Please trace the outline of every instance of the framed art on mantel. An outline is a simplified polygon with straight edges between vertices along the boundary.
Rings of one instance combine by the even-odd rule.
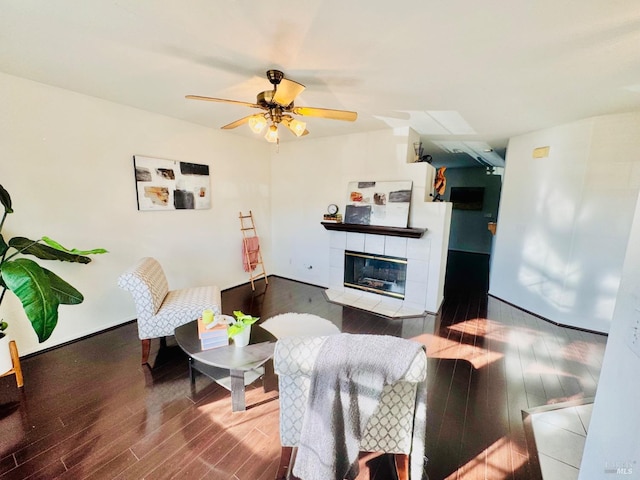
[[[136,184],[138,210],[145,211],[150,211],[186,209],[207,209],[211,207],[211,199],[209,169],[208,165],[190,163],[135,155],[133,158]]]
[[[352,224],[384,226],[406,228],[408,224],[412,189],[412,181],[362,181],[358,182],[349,182],[348,187],[348,197],[345,212],[344,222]]]

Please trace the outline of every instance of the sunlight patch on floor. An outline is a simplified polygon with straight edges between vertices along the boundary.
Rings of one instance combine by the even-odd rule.
[[[502,437],[474,458],[447,477],[445,480],[475,480],[483,478],[487,480],[500,480],[512,477],[512,472],[516,471],[524,465],[528,461],[528,456],[518,455],[512,455],[513,445],[512,441],[506,437]]]
[[[430,334],[423,334],[412,338],[412,339],[426,345],[428,358],[451,359],[458,359],[465,360],[471,363],[475,369],[479,369],[493,362],[503,358],[503,354],[492,352],[480,347],[451,340]]]
[[[523,327],[518,327],[516,331],[512,328],[495,321],[488,318],[475,318],[449,326],[448,329],[460,333],[464,335],[479,336],[489,339],[503,342],[507,341],[511,344],[515,344],[519,346],[527,346],[535,343],[536,339],[540,334],[535,330]]]

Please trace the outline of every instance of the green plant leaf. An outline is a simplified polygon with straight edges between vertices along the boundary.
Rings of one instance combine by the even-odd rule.
[[[7,190],[1,185],[0,186],[0,201],[4,207],[6,213],[13,213],[11,197]]]
[[[7,251],[9,247],[5,241],[2,235],[0,233],[0,256],[4,255],[6,251]]]
[[[45,268],[41,267],[44,272],[48,276],[53,294],[57,297],[60,304],[64,304],[73,305],[82,303],[84,299],[83,294],[54,273]]]
[[[55,249],[61,251],[77,255],[82,255],[101,254],[108,253],[106,249],[100,248],[89,250],[68,249],[49,237],[43,235],[42,239],[46,244]]]
[[[227,327],[227,333],[229,338],[232,338],[243,331],[246,327],[246,325],[242,323],[235,323]]]
[[[21,258],[12,261],[4,262],[2,266],[1,274],[7,286],[21,301],[23,308],[37,335],[40,343],[48,339],[56,326],[58,318],[59,299],[52,290],[48,274],[35,262],[29,259]]]
[[[24,237],[15,237],[9,240],[9,245],[24,254],[34,255],[38,258],[45,260],[56,260],[69,262],[86,264],[91,262],[90,257],[70,253],[37,243],[39,241],[34,241]]]
[[[233,311],[233,313],[237,321],[244,323],[246,325],[250,325],[254,323],[258,320],[259,320],[259,317],[254,317],[249,314],[245,314],[241,311]]]

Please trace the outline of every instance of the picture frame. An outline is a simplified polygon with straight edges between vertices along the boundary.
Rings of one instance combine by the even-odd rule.
[[[358,181],[348,183],[348,194],[343,223],[366,225],[397,227],[404,228],[408,227],[409,215],[412,191],[412,181]]]
[[[157,158],[138,155],[134,155],[133,159],[136,188],[137,206],[139,211],[193,210],[206,209],[211,208],[211,194],[209,169],[208,165],[161,159]]]

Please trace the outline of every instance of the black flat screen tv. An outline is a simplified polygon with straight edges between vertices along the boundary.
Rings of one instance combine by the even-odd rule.
[[[450,202],[452,202],[454,209],[467,210],[483,210],[484,193],[485,187],[452,187],[450,193]]]

